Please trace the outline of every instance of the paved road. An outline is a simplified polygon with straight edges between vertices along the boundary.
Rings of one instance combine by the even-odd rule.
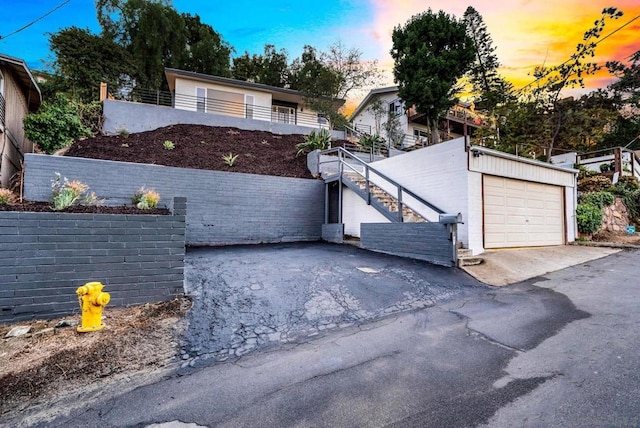
[[[432,427],[488,426],[493,427],[598,427],[602,426],[637,427],[640,423],[640,339],[640,323],[638,273],[639,251],[627,251],[548,275],[538,280],[499,289],[473,287],[429,307],[401,313],[332,331],[310,340],[270,351],[254,352],[233,361],[190,370],[170,379],[95,403],[46,426],[141,426],[172,421],[215,427],[359,427],[363,426]]]

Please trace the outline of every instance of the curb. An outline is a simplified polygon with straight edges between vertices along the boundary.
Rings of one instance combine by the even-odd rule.
[[[576,241],[568,243],[571,245],[579,246],[598,247],[617,248],[624,249],[640,249],[640,245],[634,244],[623,243],[607,242],[582,241],[581,241]]]

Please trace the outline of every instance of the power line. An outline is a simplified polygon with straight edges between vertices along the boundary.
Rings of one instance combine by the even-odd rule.
[[[64,0],[63,2],[51,10],[31,22],[16,30],[4,36],[0,36],[0,40],[6,39],[6,38],[18,33],[22,31],[51,14],[65,5],[71,1],[72,0]]]
[[[601,43],[605,40],[624,28],[636,20],[640,18],[640,15],[637,15],[626,23],[617,28],[613,31],[605,36],[601,39],[594,43],[594,47]],[[520,92],[544,78],[546,76],[541,76],[516,91],[516,92]],[[557,66],[559,67],[567,63],[573,59],[569,58],[559,65]],[[629,58],[630,58],[634,55],[632,54]]]

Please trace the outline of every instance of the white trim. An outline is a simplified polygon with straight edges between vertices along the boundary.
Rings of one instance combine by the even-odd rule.
[[[255,96],[252,94],[245,94],[245,117],[253,119],[254,108],[255,104]]]
[[[515,161],[529,164],[562,171],[564,172],[578,174],[579,170],[571,168],[566,168],[540,161],[522,157],[511,154],[490,149],[480,146],[470,146],[469,150],[472,152],[477,152],[493,156],[507,159]],[[483,172],[481,171],[475,171],[478,172]]]
[[[196,111],[201,112],[206,112],[207,89],[208,88],[199,86],[195,86],[196,107]],[[202,97],[198,95],[198,94],[199,89],[200,90],[204,91],[204,96]],[[199,109],[199,103],[202,102],[202,110]]]

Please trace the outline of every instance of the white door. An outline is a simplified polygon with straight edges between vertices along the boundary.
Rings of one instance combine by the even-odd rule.
[[[484,248],[520,247],[560,245],[564,244],[564,216],[563,187],[512,179],[485,175],[483,179],[484,233]]]

